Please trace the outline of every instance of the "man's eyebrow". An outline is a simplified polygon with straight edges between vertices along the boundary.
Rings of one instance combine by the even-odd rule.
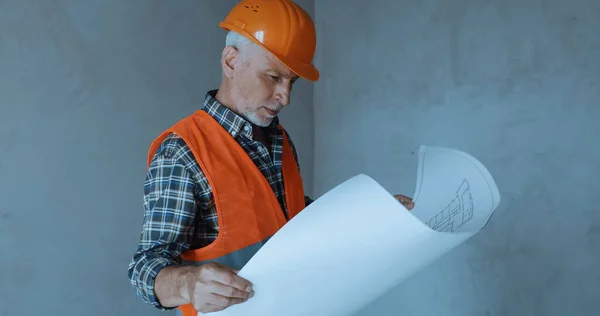
[[[276,70],[278,69],[269,68],[266,72],[270,73],[274,73],[277,74],[277,75],[293,81],[295,81],[300,77],[290,72],[286,73],[288,74],[281,73],[283,72]]]

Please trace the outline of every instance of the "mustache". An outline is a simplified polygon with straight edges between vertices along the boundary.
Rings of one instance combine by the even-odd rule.
[[[270,110],[278,112],[283,108],[283,106],[279,104],[275,106],[266,106],[268,105],[262,106]]]

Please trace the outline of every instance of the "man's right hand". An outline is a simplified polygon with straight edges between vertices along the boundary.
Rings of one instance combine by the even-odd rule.
[[[209,263],[199,266],[171,266],[161,269],[156,277],[154,290],[161,304],[166,307],[174,307],[187,304],[192,304],[197,311],[204,314],[223,310],[232,305],[241,303],[246,301],[254,295],[252,288],[252,284],[247,280],[237,275],[237,271],[225,265],[217,263]]]
[[[201,313],[206,313],[220,311],[232,305],[241,303],[246,301],[254,295],[252,288],[252,284],[247,280],[238,276],[237,271],[225,265],[217,263],[208,263],[197,267],[193,267],[188,273],[186,282],[188,299],[197,311]]]

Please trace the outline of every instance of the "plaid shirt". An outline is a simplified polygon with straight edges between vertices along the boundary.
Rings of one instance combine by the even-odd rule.
[[[129,265],[128,276],[138,295],[146,302],[162,310],[169,309],[160,305],[154,292],[154,280],[157,274],[162,268],[180,263],[179,255],[188,250],[200,248],[209,244],[216,239],[219,228],[213,195],[209,184],[188,146],[176,134],[171,134],[162,143],[155,154],[147,172],[144,188],[144,215],[141,236],[137,249]],[[241,146],[251,158],[270,184],[277,197],[282,209],[286,211],[284,188],[281,169],[282,165],[283,134],[279,128],[277,117],[265,130],[270,138],[271,147],[269,151],[261,143],[252,139],[252,125],[247,121],[215,100],[216,89],[207,93],[203,109],[220,124]],[[293,143],[287,136],[297,162],[298,158]],[[313,201],[309,198],[305,197],[307,205]]]

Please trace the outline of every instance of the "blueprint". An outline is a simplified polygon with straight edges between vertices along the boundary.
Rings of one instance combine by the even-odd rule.
[[[246,302],[212,314],[224,316],[258,315],[265,316],[298,316],[303,315],[344,316],[353,314],[389,291],[411,275],[427,266],[484,228],[500,201],[499,191],[490,173],[478,160],[463,152],[447,148],[422,146],[419,153],[417,181],[414,195],[415,207],[410,212],[375,180],[364,174],[356,175],[327,192],[289,222],[270,239],[240,271],[239,275],[251,281],[256,295]],[[372,221],[365,222],[365,210],[369,211]]]

